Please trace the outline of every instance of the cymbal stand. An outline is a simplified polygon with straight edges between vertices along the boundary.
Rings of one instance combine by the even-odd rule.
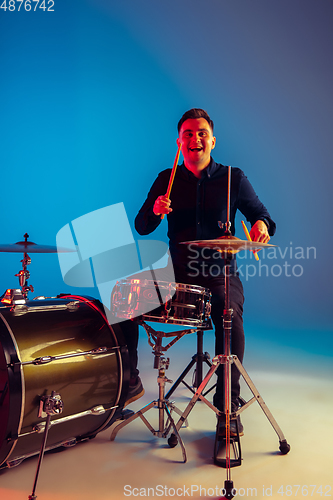
[[[231,342],[232,320],[233,310],[230,306],[230,275],[229,271],[231,262],[231,254],[227,252],[225,260],[225,268],[227,271],[225,274],[225,308],[223,312],[224,346],[225,363],[224,364],[224,379],[225,383],[224,392],[224,405],[225,427],[225,442],[226,446],[225,451],[225,460],[224,464],[226,469],[226,478],[224,486],[226,493],[226,498],[234,498],[232,492],[234,488],[231,478],[231,467],[237,465],[241,465],[241,452],[239,436],[238,424],[236,424],[237,432],[237,436],[235,440],[238,445],[238,452],[235,461],[231,462],[231,446],[230,425],[231,403],[231,364],[232,360],[231,355]],[[215,450],[214,455],[215,456],[217,450]],[[223,418],[223,414],[219,418]]]
[[[25,299],[27,299],[29,290],[33,293],[34,289],[32,285],[28,285],[28,280],[30,277],[30,273],[27,268],[27,266],[31,264],[31,259],[25,251],[24,254],[23,260],[21,260],[23,269],[19,271],[19,273],[15,275],[15,276],[19,278],[19,282],[22,290],[22,295],[23,295]],[[26,232],[24,236],[25,239],[24,244],[28,244],[29,242],[27,240],[29,236]]]
[[[234,251],[231,247],[224,250],[218,250],[224,254],[225,264],[225,304],[223,312],[224,346],[224,354],[216,356],[210,369],[200,386],[184,411],[177,424],[176,428],[178,430],[193,408],[198,399],[204,401],[217,415],[219,419],[216,434],[214,454],[214,462],[227,469],[227,476],[224,485],[224,498],[231,499],[235,496],[235,491],[231,477],[231,467],[241,465],[241,452],[237,416],[256,400],[258,402],[278,436],[280,444],[279,448],[282,454],[286,454],[290,451],[290,446],[287,442],[280,428],[241,363],[235,355],[231,355],[231,338],[233,310],[230,306],[230,266]],[[221,412],[205,399],[202,392],[212,376],[220,364],[224,364],[224,411]],[[254,397],[247,402],[241,399],[241,407],[235,412],[231,413],[231,363],[235,363],[236,367],[246,382]],[[231,238],[230,206],[231,167],[229,165],[228,170],[227,215],[227,221],[225,225],[220,222],[218,223],[221,228],[225,227],[225,234],[226,238]],[[225,444],[225,459],[221,460],[217,458],[218,445],[222,442]],[[230,419],[236,419],[236,426],[237,436],[231,438],[230,427]],[[231,443],[236,458],[231,460]],[[220,423],[222,423],[223,434],[219,435]]]
[[[283,433],[249,376],[236,355],[232,355],[230,347],[231,340],[232,316],[233,311],[230,307],[230,298],[229,294],[230,284],[230,277],[228,272],[225,277],[225,308],[223,312],[225,339],[225,354],[215,356],[212,361],[212,365],[189,403],[182,414],[176,425],[177,431],[182,426],[198,400],[202,401],[211,409],[215,412],[217,416],[225,425],[225,431],[222,436],[218,434],[219,426],[217,426],[214,454],[215,463],[227,469],[227,477],[224,484],[224,498],[231,499],[235,496],[235,491],[231,477],[231,468],[241,465],[242,460],[238,424],[236,425],[237,431],[237,436],[233,437],[230,436],[230,419],[236,419],[236,424],[238,415],[256,401],[257,401],[277,434],[279,438],[279,448],[283,456],[290,451],[290,446],[287,442]],[[225,385],[224,412],[219,410],[211,403],[206,399],[202,393],[219,366],[224,364]],[[254,396],[247,402],[241,399],[241,407],[235,412],[231,412],[231,366],[233,362]],[[218,447],[222,444],[225,449],[225,459],[217,458]],[[230,264],[231,255],[226,254],[226,265]],[[231,460],[231,444],[235,458]]]
[[[224,269],[225,279],[225,307],[223,313],[224,347],[224,416],[220,414],[217,426],[214,454],[214,459],[216,464],[217,444],[219,438],[218,434],[219,428],[219,420],[224,418],[225,428],[225,460],[222,465],[226,467],[226,479],[224,484],[225,496],[228,500],[234,497],[233,490],[234,492],[233,482],[231,479],[231,466],[241,465],[241,453],[238,424],[236,419],[237,436],[233,441],[233,448],[235,453],[234,440],[238,445],[238,451],[236,451],[236,459],[231,462],[231,445],[230,424],[231,402],[231,342],[232,320],[233,310],[230,306],[230,273],[229,273],[232,256],[231,250],[224,253],[225,261],[225,265]],[[227,220],[225,224],[225,236],[231,236],[230,207],[231,179],[231,166],[228,166],[227,212]]]
[[[140,417],[143,422],[154,436],[166,438],[172,427],[174,432],[168,439],[168,443],[170,447],[175,447],[179,441],[182,451],[183,463],[185,463],[187,459],[185,448],[179,433],[180,425],[178,429],[172,416],[173,411],[181,416],[182,412],[171,402],[165,396],[165,384],[173,382],[166,377],[165,372],[169,368],[170,359],[162,357],[163,351],[167,350],[183,336],[188,333],[192,333],[196,330],[187,330],[170,333],[158,332],[154,330],[142,320],[137,320],[140,325],[144,327],[147,333],[149,344],[153,347],[154,361],[154,369],[158,369],[158,375],[157,380],[159,391],[158,399],[153,401],[120,423],[116,422],[111,426],[112,430],[110,440],[113,441],[120,429],[124,427],[133,421]],[[158,408],[158,430],[155,430],[143,414],[152,408]],[[162,346],[162,339],[166,336],[173,336],[175,337],[167,346]],[[185,426],[187,426],[187,420],[183,419]],[[166,413],[167,418],[166,423],[164,418]]]

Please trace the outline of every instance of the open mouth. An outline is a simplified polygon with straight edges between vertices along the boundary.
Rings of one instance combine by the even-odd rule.
[[[195,147],[193,148],[189,148],[191,152],[192,151],[196,151],[197,152],[203,150],[203,148],[201,147]]]

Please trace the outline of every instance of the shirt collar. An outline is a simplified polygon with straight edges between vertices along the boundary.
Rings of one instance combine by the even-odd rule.
[[[204,172],[209,179],[214,173],[215,173],[218,168],[218,167],[216,163],[211,156],[211,161],[208,167],[206,168]]]
[[[212,157],[210,163],[207,168],[204,169],[203,173],[202,178],[208,177],[209,178],[215,173],[218,168],[218,166]],[[187,174],[189,178],[196,178],[192,173],[192,172],[187,169],[184,163],[181,166],[183,172]]]

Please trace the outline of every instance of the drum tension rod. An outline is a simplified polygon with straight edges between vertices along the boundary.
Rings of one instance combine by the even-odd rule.
[[[46,356],[35,358],[34,360],[21,362],[13,364],[10,366],[17,365],[22,366],[31,364],[36,365],[41,365],[49,363],[53,361],[70,358],[73,357],[91,355],[98,355],[112,353],[119,350],[119,345],[111,348],[104,347],[100,347],[92,349],[92,350],[63,355],[55,356]]]

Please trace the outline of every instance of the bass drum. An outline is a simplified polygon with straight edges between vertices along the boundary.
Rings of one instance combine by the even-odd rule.
[[[60,407],[63,403],[63,412],[52,415],[45,450],[73,444],[80,440],[93,437],[112,423],[124,405],[129,383],[129,370],[128,355],[119,326],[109,326],[102,304],[93,298],[68,295],[63,295],[56,298],[41,298],[10,306],[0,303],[0,468],[16,465],[26,458],[40,452],[47,416],[42,402],[55,391]]]

